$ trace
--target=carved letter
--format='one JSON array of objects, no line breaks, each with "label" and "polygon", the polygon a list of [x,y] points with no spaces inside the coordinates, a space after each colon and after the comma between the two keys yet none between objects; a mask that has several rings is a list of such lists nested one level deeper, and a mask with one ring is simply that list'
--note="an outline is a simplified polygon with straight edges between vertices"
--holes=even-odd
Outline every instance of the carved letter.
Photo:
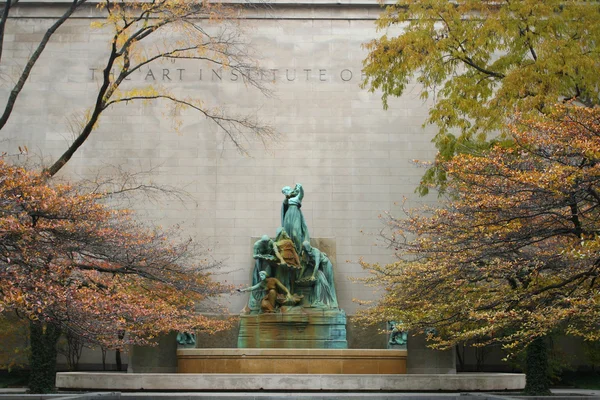
[{"label": "carved letter", "polygon": [[325,78],[326,70],[324,69],[319,69],[319,77],[320,81],[326,81],[326,76]]},{"label": "carved letter", "polygon": [[273,82],[276,82],[276,72],[278,72],[278,69],[270,69],[273,73]]},{"label": "carved letter", "polygon": [[166,77],[169,81],[171,81],[171,77],[170,79],[169,74],[170,73],[169,69],[163,69],[162,72],[162,77],[163,81],[164,81]]},{"label": "carved letter", "polygon": [[147,74],[146,75],[145,80],[147,80],[149,76],[150,77],[154,80],[155,80],[154,74],[153,73],[151,69],[149,69]]},{"label": "carved letter", "polygon": [[92,82],[93,81],[95,77],[95,73],[96,69],[94,68],[90,68],[88,69],[92,71],[91,78]]},{"label": "carved letter", "polygon": [[304,70],[306,73],[306,79],[308,82],[309,78],[309,74],[311,70],[312,69],[304,69]]},{"label": "carved letter", "polygon": [[179,79],[180,81],[183,80],[183,71],[185,71],[185,69],[180,69],[182,68],[176,70],[179,71]]},{"label": "carved letter", "polygon": [[222,81],[222,75],[219,75],[219,71],[213,69],[212,71],[213,73],[212,79],[213,81],[215,80],[215,76],[217,77],[219,81]]},{"label": "carved letter", "polygon": [[[349,81],[351,80],[353,75],[351,70],[347,69],[345,69],[340,72],[340,76],[343,81]],[[345,76],[344,74],[345,72],[346,74]],[[346,79],[345,77],[346,76]]]},{"label": "carved letter", "polygon": [[235,70],[232,70],[231,73],[231,81],[237,81],[239,77],[239,76]]},{"label": "carved letter", "polygon": [[294,70],[294,75],[292,79],[291,80],[288,74],[289,73],[289,69],[286,69],[286,77],[288,81],[294,81],[296,77],[296,71],[294,68],[293,72]]}]

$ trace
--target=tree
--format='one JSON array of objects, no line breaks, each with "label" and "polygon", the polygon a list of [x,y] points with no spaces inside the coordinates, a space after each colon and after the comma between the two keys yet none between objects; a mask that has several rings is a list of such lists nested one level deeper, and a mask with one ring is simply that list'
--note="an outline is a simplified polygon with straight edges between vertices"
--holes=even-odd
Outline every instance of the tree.
[{"label": "tree", "polygon": [[[497,343],[514,352],[524,348],[538,353],[547,334],[558,331],[596,341],[600,336],[600,283],[598,279],[600,262],[600,108],[561,106],[549,118],[537,119],[519,116],[511,127],[511,141],[474,154],[459,154],[442,166],[448,173],[447,192],[439,208],[408,210],[406,218],[389,217],[390,233],[384,236],[398,256],[398,261],[388,265],[362,263],[373,274],[366,281],[386,288],[383,297],[363,315],[367,321],[402,321],[404,328],[418,332],[430,327],[436,328],[438,334],[430,337],[435,348],[448,348],[458,343],[470,341],[483,345]],[[527,365],[528,389],[543,392],[530,377],[540,366]]]},{"label": "tree", "polygon": [[368,56],[364,61],[365,78],[363,85],[372,91],[381,90],[384,107],[387,108],[389,96],[401,96],[410,82],[416,78],[423,100],[433,95],[435,100],[426,123],[436,125],[439,131],[433,140],[438,150],[438,161],[426,173],[419,191],[427,194],[429,182],[437,182],[442,189],[446,174],[441,166],[456,153],[468,151],[486,143],[489,134],[507,134],[507,120],[515,111],[547,114],[559,100],[575,100],[587,106],[599,104],[600,78],[597,73],[600,57],[600,7],[596,1],[584,2],[576,0],[514,0],[494,1],[462,0],[457,2],[442,0],[399,0],[393,5],[388,6],[377,22],[379,29],[399,28],[403,32],[397,36],[385,34],[367,44]]},{"label": "tree", "polygon": [[74,335],[71,331],[67,331],[63,336],[57,343],[57,353],[65,357],[69,371],[77,371],[79,367],[79,361],[81,357],[85,344],[79,336]]},{"label": "tree", "polygon": [[210,280],[210,268],[215,265],[203,254],[198,252],[190,240],[175,241],[177,231],[150,229],[135,221],[128,211],[111,209],[103,203],[102,193],[81,194],[71,185],[49,183],[46,175],[15,167],[0,159],[0,311],[13,310],[31,322],[32,367],[31,391],[38,392],[51,390],[54,379],[53,367],[56,362],[56,342],[62,331],[107,348],[118,349],[130,344],[151,344],[157,335],[171,330],[190,331],[200,330],[213,331],[227,327],[227,321],[213,320],[194,312],[196,305],[231,288]]},{"label": "tree", "polygon": [[[245,132],[250,132],[265,140],[274,135],[271,128],[248,116],[228,114],[218,108],[209,106],[198,97],[183,97],[163,88],[153,85],[138,87],[126,84],[131,75],[157,62],[176,59],[199,60],[233,71],[249,86],[255,87],[264,94],[270,94],[260,79],[264,72],[252,58],[236,20],[239,11],[236,6],[212,2],[192,0],[102,0],[97,6],[107,12],[106,21],[93,23],[93,29],[107,29],[111,37],[104,67],[97,74],[100,80],[98,90],[94,104],[81,114],[81,120],[75,128],[75,139],[57,160],[47,168],[47,174],[52,177],[65,165],[98,125],[102,113],[112,107],[126,102],[163,100],[170,103],[176,111],[186,108],[192,109],[216,124],[236,145],[240,150],[244,151],[242,137]],[[37,48],[28,60],[8,97],[6,106],[0,119],[0,129],[4,128],[29,74],[55,31],[71,17],[74,12],[85,5],[86,0],[74,0],[65,12],[46,32]],[[18,2],[14,0],[6,2],[0,20],[0,43],[4,43],[4,32],[10,12]]]},{"label": "tree", "polygon": [[[190,241],[169,245],[169,236],[177,232],[152,232],[132,222],[132,217],[101,208],[102,192],[78,196],[72,187],[51,186],[43,182],[53,176],[65,165],[98,125],[103,112],[124,102],[163,100],[171,103],[175,109],[190,108],[217,124],[243,152],[242,135],[251,131],[264,140],[274,132],[251,117],[227,114],[204,103],[199,98],[185,98],[157,86],[135,87],[125,83],[131,74],[160,61],[178,59],[200,60],[236,72],[246,84],[268,94],[267,90],[257,78],[263,74],[250,54],[236,20],[237,6],[191,0],[158,0],[150,2],[142,0],[102,0],[98,5],[107,15],[106,21],[93,24],[92,29],[103,29],[110,34],[105,65],[97,75],[100,79],[95,102],[81,117],[79,126],[75,126],[75,140],[56,161],[40,175],[18,169],[20,177],[27,177],[24,190],[44,197],[43,206],[48,206],[49,197],[54,202],[52,212],[28,215],[29,208],[37,210],[39,198],[30,198],[21,205],[13,198],[4,204],[15,212],[25,204],[24,219],[29,215],[31,227],[19,220],[20,231],[11,233],[31,240],[3,243],[5,260],[0,260],[0,271],[15,278],[24,286],[9,287],[15,280],[6,279],[0,308],[14,309],[31,320],[32,346],[39,342],[42,349],[54,348],[56,332],[64,331],[105,348],[119,349],[126,343],[145,343],[167,329],[190,330],[196,328],[217,329],[224,325],[190,314],[193,304],[225,289],[211,281],[200,270],[184,268],[190,261],[185,256],[195,252]],[[46,31],[37,47],[25,64],[8,96],[0,121],[0,129],[4,129],[28,77],[52,36],[75,13],[86,5],[86,0],[73,0],[62,16]],[[0,58],[10,14],[19,0],[5,1],[0,18]],[[54,378],[51,370],[45,367],[39,371],[40,379],[32,379],[33,391],[46,391]],[[71,231],[47,228],[47,223],[71,222]],[[98,224],[78,231],[86,212]],[[53,366],[55,353],[49,353],[35,365]],[[75,202],[65,210],[60,210],[58,200],[63,195]],[[16,171],[2,165],[2,186],[13,181],[3,178]],[[141,184],[141,189],[164,189]],[[17,277],[32,271],[25,280]],[[30,246],[25,253],[18,245]],[[19,261],[21,271],[11,264]],[[128,252],[121,249],[124,245],[130,246]]]}]

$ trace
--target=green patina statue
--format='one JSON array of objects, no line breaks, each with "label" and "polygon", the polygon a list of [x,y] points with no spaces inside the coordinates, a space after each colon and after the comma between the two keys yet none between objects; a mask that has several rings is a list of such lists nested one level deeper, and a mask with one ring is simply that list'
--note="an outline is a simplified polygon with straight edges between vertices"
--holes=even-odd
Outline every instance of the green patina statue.
[{"label": "green patina statue", "polygon": [[388,348],[396,348],[407,349],[408,333],[409,332],[401,330],[399,324],[395,321],[391,321],[387,323],[389,325],[388,329],[390,333],[388,344]]},{"label": "green patina statue", "polygon": [[326,247],[330,253],[335,251],[335,242],[331,239],[314,239],[311,244],[309,232],[301,208],[305,189],[298,183],[293,187],[286,186],[281,190],[285,197],[281,209],[281,225],[278,229],[274,238],[264,235],[254,243],[253,251],[254,263],[251,286],[237,290],[250,293],[247,305],[241,312],[238,339],[238,348],[303,348],[346,349],[348,346],[346,338],[346,316],[344,311],[339,308],[334,281],[334,267],[329,257],[319,247]]},{"label": "green patina statue", "polygon": [[[316,248],[312,247],[308,241],[303,241],[303,251],[302,256],[303,268],[299,275],[300,278],[296,281],[299,284],[314,284],[310,297],[311,305],[314,307],[338,308],[337,296],[335,288],[332,264],[327,255]],[[310,277],[305,277],[304,275],[306,270],[310,271]]]},{"label": "green patina statue", "polygon": [[176,340],[178,344],[179,345],[187,347],[195,347],[196,343],[196,336],[194,333],[186,332],[179,332],[177,335]]},{"label": "green patina statue", "polygon": [[255,262],[251,286],[240,291],[250,291],[251,293],[245,313],[254,313],[275,312],[284,310],[281,306],[286,305],[285,311],[291,311],[294,306],[329,309],[339,309],[334,281],[333,265],[327,255],[310,244],[310,234],[300,207],[305,194],[301,184],[297,183],[293,188],[286,186],[281,190],[285,196],[281,212],[281,226],[277,230],[275,238],[264,235],[254,244],[253,255]]},{"label": "green patina statue", "polygon": [[282,205],[281,214],[281,225],[288,234],[294,243],[297,254],[301,253],[302,245],[303,241],[310,241],[309,231],[302,213],[301,208],[304,192],[302,185],[297,183],[293,189],[288,186],[286,186],[281,190],[285,197]]},{"label": "green patina statue", "polygon": [[[263,235],[259,240],[255,242],[253,250],[253,256],[255,260],[255,266],[253,274],[252,285],[258,284],[261,280],[259,273],[264,270],[268,276],[276,278],[289,290],[293,290],[294,284],[294,272],[289,269],[301,269],[300,261],[292,241],[283,228],[279,228],[275,240],[273,240],[267,235]],[[248,308],[255,311],[261,309],[260,305],[263,297],[259,291],[253,291],[248,302]]]}]

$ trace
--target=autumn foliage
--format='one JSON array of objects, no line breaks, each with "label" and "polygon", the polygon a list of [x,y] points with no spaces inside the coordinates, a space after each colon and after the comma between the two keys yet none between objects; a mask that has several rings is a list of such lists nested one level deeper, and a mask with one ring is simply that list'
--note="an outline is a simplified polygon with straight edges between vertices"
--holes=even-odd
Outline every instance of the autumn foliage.
[{"label": "autumn foliage", "polygon": [[590,340],[600,340],[600,283],[598,279],[600,259],[600,109],[569,106],[562,106],[547,118],[533,119],[517,116],[511,126],[511,141],[497,144],[476,154],[459,154],[443,165],[448,172],[448,193],[439,208],[408,210],[403,218],[389,217],[390,233],[385,237],[398,256],[398,261],[389,265],[363,264],[372,273],[367,282],[385,287],[383,298],[362,316],[369,321],[401,320],[405,328],[415,333],[434,326],[439,333],[431,338],[435,346],[446,348],[458,342],[497,343],[516,351],[536,339],[556,330]]},{"label": "autumn foliage", "polygon": [[[387,108],[389,98],[418,90],[422,98],[434,98],[427,122],[439,128],[434,141],[444,160],[471,148],[474,142],[485,142],[490,134],[507,133],[506,125],[515,108],[534,114],[548,114],[556,102],[562,99],[574,99],[588,106],[600,104],[598,62],[600,58],[600,8],[597,1],[555,0],[483,1],[479,0],[397,0],[385,8],[377,23],[382,36],[365,44],[369,54],[364,61],[365,85],[373,92],[381,92],[383,104]],[[445,171],[436,163],[424,177],[425,183],[445,181]],[[428,190],[424,184],[420,189],[423,194]]]},{"label": "autumn foliage", "polygon": [[81,194],[71,185],[50,183],[45,175],[8,164],[5,160],[0,160],[0,311],[14,310],[22,317],[52,325],[107,348],[119,348],[128,343],[147,344],[158,334],[172,330],[191,331],[199,329],[213,331],[224,327],[224,322],[214,321],[194,312],[195,305],[229,289],[210,279],[209,269],[213,263],[201,258],[190,240],[176,242],[172,240],[176,231],[152,230],[135,221],[129,211],[109,209],[101,194]]}]

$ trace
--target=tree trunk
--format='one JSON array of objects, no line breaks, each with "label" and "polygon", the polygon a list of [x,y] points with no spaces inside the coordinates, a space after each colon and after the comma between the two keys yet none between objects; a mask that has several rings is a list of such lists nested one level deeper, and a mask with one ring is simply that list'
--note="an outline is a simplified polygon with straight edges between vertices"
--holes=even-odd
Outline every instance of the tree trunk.
[{"label": "tree trunk", "polygon": [[102,361],[102,370],[105,371],[106,371],[106,362],[107,350],[105,347],[101,347]]},{"label": "tree trunk", "polygon": [[115,351],[116,369],[117,371],[121,371],[122,369],[122,362],[121,353],[120,349],[116,349]]},{"label": "tree trunk", "polygon": [[[122,367],[121,349],[119,348],[118,347],[115,351],[116,363],[116,367],[117,371],[121,371],[123,366]],[[125,334],[124,330],[120,332],[118,332],[118,337],[121,341],[124,338]]]},{"label": "tree trunk", "polygon": [[550,389],[550,381],[548,371],[548,349],[545,337],[538,337],[527,346],[526,351],[526,385],[524,390],[525,394],[530,395],[543,396],[551,394]]},{"label": "tree trunk", "polygon": [[463,372],[465,371],[465,367],[464,354],[466,345],[467,344],[463,343],[461,344],[457,344],[455,347],[456,354],[457,360],[457,372]]},{"label": "tree trunk", "polygon": [[30,372],[29,389],[31,393],[52,393],[55,389],[56,364],[57,358],[57,350],[56,346],[60,335],[60,330],[57,326],[50,323],[42,323],[38,321],[30,321],[30,334],[31,350],[29,358]]}]

